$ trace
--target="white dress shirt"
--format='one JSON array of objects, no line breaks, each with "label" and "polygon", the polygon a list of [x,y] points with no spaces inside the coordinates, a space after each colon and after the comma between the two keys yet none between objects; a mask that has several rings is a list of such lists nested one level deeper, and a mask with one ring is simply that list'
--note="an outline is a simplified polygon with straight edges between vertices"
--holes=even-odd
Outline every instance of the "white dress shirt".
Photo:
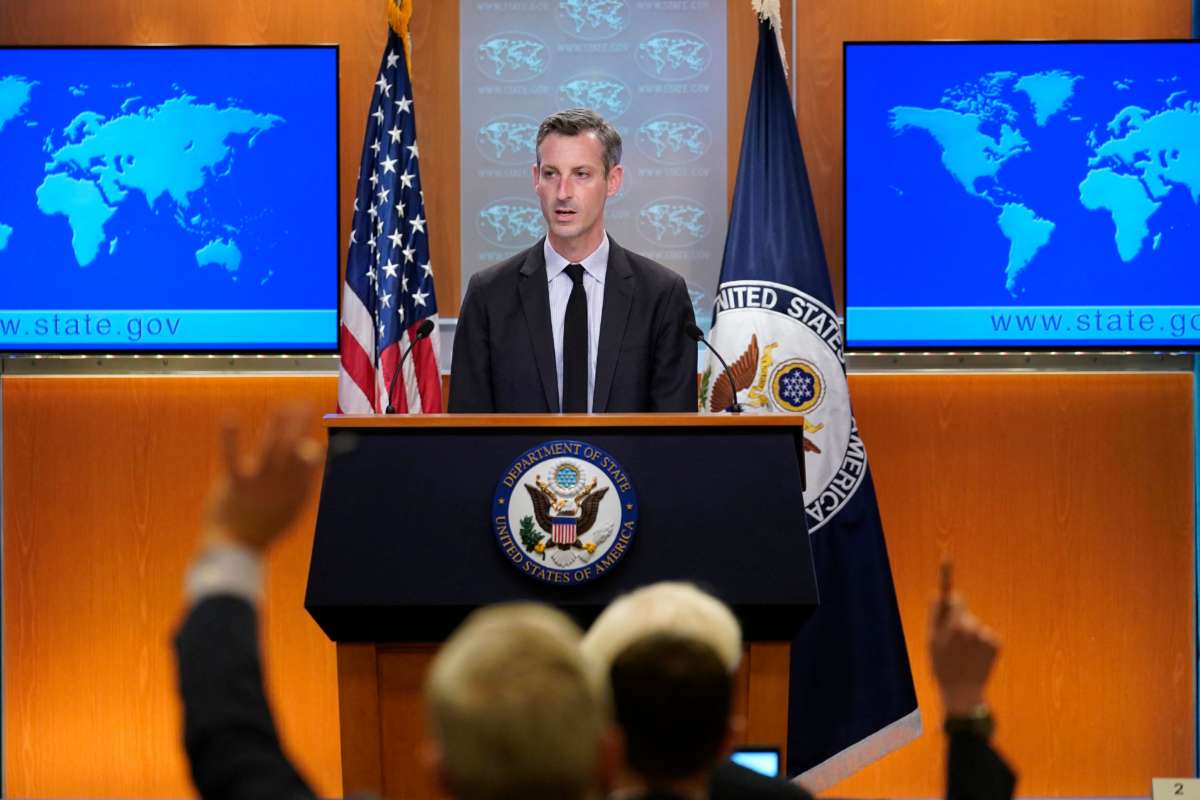
[{"label": "white dress shirt", "polygon": [[[602,314],[604,287],[610,246],[606,232],[598,248],[580,262],[584,270],[583,285],[587,300],[588,322],[588,356],[587,411],[592,412],[598,347]],[[554,250],[548,238],[544,241],[544,252],[548,285],[550,311],[557,377],[558,396],[561,408],[563,385],[563,347],[566,310],[573,284],[565,269],[570,262]]]},{"label": "white dress shirt", "polygon": [[214,595],[230,595],[238,597],[255,604],[261,595],[263,582],[263,569],[261,556],[250,548],[234,543],[224,543],[210,546],[192,562],[185,577],[185,596],[192,605]]}]

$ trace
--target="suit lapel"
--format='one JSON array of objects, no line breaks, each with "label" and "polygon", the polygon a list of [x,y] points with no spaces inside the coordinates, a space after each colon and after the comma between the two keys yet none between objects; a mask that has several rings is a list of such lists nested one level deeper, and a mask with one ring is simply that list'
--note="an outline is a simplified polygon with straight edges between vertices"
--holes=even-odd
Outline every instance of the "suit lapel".
[{"label": "suit lapel", "polygon": [[633,271],[625,252],[610,236],[610,247],[605,281],[604,296],[596,367],[593,412],[605,412],[608,408],[608,401],[617,365],[620,346],[623,339],[632,302],[633,290]]},{"label": "suit lapel", "polygon": [[522,306],[530,337],[535,362],[541,382],[547,405],[552,413],[557,413],[559,409],[557,378],[543,245],[542,240],[528,251],[521,269],[518,287]]}]

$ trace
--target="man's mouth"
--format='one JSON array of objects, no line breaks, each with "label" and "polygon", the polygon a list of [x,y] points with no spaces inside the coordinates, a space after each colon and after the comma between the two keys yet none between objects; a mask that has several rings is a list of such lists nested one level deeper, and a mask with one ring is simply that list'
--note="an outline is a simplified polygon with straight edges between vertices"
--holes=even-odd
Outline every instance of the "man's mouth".
[{"label": "man's mouth", "polygon": [[576,213],[574,209],[564,209],[560,208],[555,210],[555,216],[558,221],[567,221],[573,219]]}]

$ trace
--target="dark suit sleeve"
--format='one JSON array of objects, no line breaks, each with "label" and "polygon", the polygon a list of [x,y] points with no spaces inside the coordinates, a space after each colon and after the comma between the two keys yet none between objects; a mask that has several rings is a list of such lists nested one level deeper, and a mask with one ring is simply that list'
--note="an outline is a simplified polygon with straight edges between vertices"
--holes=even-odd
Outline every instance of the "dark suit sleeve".
[{"label": "dark suit sleeve", "polygon": [[960,732],[950,735],[948,744],[946,800],[1010,800],[1014,795],[1016,776],[997,752],[993,750],[985,738],[974,733]]},{"label": "dark suit sleeve", "polygon": [[216,596],[203,599],[190,610],[175,638],[179,683],[184,709],[184,741],[193,779],[201,798],[225,798],[233,800],[307,800],[315,796],[282,751],[265,696],[258,649],[256,611],[249,602],[230,596]]},{"label": "dark suit sleeve", "polygon": [[694,313],[684,280],[676,275],[663,304],[657,329],[650,390],[651,412],[695,412],[698,408],[698,399],[696,378],[697,364],[697,344],[684,333],[686,325],[694,322]]},{"label": "dark suit sleeve", "polygon": [[492,390],[490,349],[487,314],[482,299],[482,293],[477,285],[477,278],[473,276],[468,285],[455,331],[447,410],[451,413],[491,413],[496,410]]},{"label": "dark suit sleeve", "polygon": [[724,761],[719,763],[714,770],[709,783],[709,800],[813,800],[812,795],[800,785],[783,779],[764,776],[730,761]]}]

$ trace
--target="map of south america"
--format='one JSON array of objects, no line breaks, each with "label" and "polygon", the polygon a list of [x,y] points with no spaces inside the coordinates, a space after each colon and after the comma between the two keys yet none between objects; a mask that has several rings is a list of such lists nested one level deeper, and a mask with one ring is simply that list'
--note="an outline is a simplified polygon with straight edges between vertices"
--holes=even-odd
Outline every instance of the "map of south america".
[{"label": "map of south america", "polygon": [[[10,122],[23,114],[29,101],[32,90],[35,83],[15,76],[0,77],[0,134],[2,134],[6,125]],[[9,239],[13,232],[12,227],[0,220],[0,252],[7,247]]]}]

